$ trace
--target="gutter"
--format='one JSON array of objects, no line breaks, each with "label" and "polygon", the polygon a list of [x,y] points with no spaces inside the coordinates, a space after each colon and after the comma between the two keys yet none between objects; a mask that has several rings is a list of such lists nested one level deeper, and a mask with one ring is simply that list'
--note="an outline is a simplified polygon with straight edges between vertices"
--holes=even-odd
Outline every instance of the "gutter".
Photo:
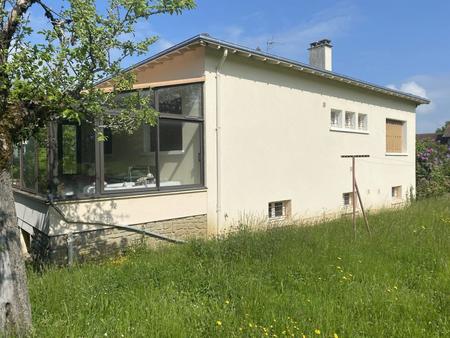
[{"label": "gutter", "polygon": [[228,49],[224,49],[222,57],[218,64],[216,68],[216,177],[217,181],[216,212],[216,223],[217,231],[216,235],[218,236],[220,231],[221,211],[221,178],[222,172],[221,167],[222,163],[221,152],[221,89],[220,83],[221,77],[221,71],[226,59],[228,55]]}]

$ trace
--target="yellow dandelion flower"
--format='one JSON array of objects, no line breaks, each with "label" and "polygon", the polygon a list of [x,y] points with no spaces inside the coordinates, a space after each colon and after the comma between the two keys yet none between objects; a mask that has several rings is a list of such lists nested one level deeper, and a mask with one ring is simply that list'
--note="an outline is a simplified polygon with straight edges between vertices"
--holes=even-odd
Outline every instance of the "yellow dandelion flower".
[{"label": "yellow dandelion flower", "polygon": [[226,299],[225,304],[229,304],[230,303],[228,299],[227,301]]},{"label": "yellow dandelion flower", "polygon": [[217,320],[216,323],[217,326],[222,326],[222,322],[219,320]]},{"label": "yellow dandelion flower", "polygon": [[339,338],[337,334],[335,332],[333,335],[333,338]]},{"label": "yellow dandelion flower", "polygon": [[315,334],[320,335],[321,333],[322,332],[318,329],[315,329],[314,332]]}]

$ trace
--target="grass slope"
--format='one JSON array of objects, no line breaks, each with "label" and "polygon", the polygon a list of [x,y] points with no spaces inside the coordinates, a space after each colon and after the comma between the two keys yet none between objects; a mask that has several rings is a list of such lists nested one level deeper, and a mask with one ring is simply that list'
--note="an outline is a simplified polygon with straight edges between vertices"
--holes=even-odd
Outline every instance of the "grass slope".
[{"label": "grass slope", "polygon": [[307,228],[287,228],[255,233],[243,231],[221,241],[193,242],[187,245],[165,248],[159,251],[137,250],[122,257],[100,263],[64,269],[53,268],[41,274],[30,272],[29,281],[34,320],[34,335],[42,337],[78,336],[83,337],[103,336],[124,337],[136,336],[187,337],[279,336],[340,337],[450,337],[450,197],[419,202],[404,210],[371,215],[369,220],[374,231],[372,239],[365,234],[360,219],[358,239],[354,242],[350,220],[342,219]]}]

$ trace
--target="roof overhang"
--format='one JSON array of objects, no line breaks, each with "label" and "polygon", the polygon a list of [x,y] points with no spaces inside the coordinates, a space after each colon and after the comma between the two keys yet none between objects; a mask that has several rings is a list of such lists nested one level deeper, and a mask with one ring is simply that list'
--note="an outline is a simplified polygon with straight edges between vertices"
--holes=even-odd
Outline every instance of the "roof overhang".
[{"label": "roof overhang", "polygon": [[[382,94],[406,100],[417,105],[430,103],[429,99],[389,88],[381,86],[340,74],[313,67],[309,65],[260,51],[251,49],[235,44],[214,38],[206,34],[200,34],[173,46],[157,54],[131,66],[125,69],[124,72],[142,70],[151,67],[170,59],[176,54],[180,54],[191,49],[201,46],[209,47],[217,50],[222,49],[228,49],[231,53],[263,62],[273,65],[276,65],[298,71],[329,80],[348,85],[357,87]],[[107,78],[97,84],[98,85],[109,81],[112,78]]]}]

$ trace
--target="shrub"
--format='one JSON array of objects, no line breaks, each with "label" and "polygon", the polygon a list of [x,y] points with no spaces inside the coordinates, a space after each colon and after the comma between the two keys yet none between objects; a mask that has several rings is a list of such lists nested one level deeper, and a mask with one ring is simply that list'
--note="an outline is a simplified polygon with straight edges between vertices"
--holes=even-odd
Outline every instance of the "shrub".
[{"label": "shrub", "polygon": [[422,140],[417,142],[416,149],[416,167],[417,189],[417,199],[442,195],[450,191],[450,147],[430,140]]}]

